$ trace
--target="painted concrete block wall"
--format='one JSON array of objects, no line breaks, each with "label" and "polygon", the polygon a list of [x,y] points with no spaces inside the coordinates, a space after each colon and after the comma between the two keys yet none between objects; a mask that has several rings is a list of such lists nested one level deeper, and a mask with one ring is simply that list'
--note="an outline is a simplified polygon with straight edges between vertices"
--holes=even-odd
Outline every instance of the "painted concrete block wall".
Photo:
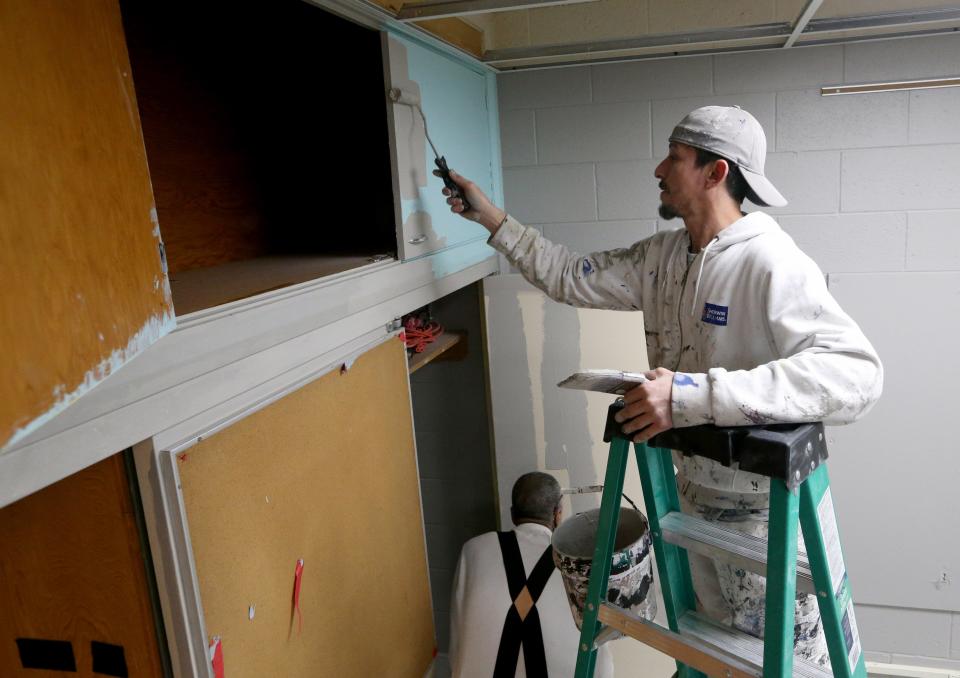
[{"label": "painted concrete block wall", "polygon": [[446,653],[449,642],[449,615],[452,580],[462,544],[473,536],[496,528],[496,498],[487,414],[486,372],[483,355],[480,302],[477,285],[470,285],[432,304],[435,318],[449,329],[466,330],[469,350],[465,360],[430,363],[411,375],[411,390],[434,615],[440,653]]},{"label": "painted concrete block wall", "polygon": [[[818,94],[821,85],[960,75],[960,35],[947,35],[765,52],[682,58],[500,74],[499,81],[506,208],[522,221],[541,229],[547,236],[582,251],[628,245],[660,229],[683,227],[680,222],[660,223],[655,219],[659,195],[652,171],[665,152],[669,131],[685,112],[707,103],[738,104],[758,115],[768,136],[767,173],[791,202],[787,207],[768,210],[828,275],[886,273],[906,283],[922,271],[960,271],[960,93],[957,89],[824,98]],[[955,609],[915,609],[903,601],[891,606],[881,596],[858,604],[861,630],[871,659],[960,668],[960,616]],[[856,505],[857,494],[877,490],[850,483],[849,505]],[[905,319],[918,323],[934,309],[916,307]],[[896,499],[908,503],[920,487],[904,489]],[[868,312],[888,313],[879,300]],[[866,454],[865,450],[844,450],[844,454]],[[947,471],[960,478],[960,465]],[[960,330],[952,316],[946,326]],[[869,417],[855,426],[871,426]]]}]

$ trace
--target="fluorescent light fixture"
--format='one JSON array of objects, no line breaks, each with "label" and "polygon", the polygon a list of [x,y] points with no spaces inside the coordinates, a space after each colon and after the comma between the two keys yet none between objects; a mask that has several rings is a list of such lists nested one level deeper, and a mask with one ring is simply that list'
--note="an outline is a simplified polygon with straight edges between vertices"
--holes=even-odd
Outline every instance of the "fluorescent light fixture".
[{"label": "fluorescent light fixture", "polygon": [[821,87],[821,96],[827,96],[850,94],[857,94],[942,88],[960,86],[960,77],[923,80],[903,81],[849,85],[834,85]]}]

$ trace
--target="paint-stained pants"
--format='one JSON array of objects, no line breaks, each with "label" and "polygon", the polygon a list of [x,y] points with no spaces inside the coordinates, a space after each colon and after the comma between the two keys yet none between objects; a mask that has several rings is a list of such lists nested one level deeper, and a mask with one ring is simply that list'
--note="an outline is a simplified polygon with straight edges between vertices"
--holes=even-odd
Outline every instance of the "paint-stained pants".
[{"label": "paint-stained pants", "polygon": [[[714,559],[688,552],[692,578],[699,608],[710,617],[758,638],[764,637],[765,577]],[[683,512],[761,538],[767,538],[769,514],[769,493],[742,493],[703,487],[679,475],[677,479]],[[829,664],[829,657],[815,595],[797,594],[795,606],[795,654],[825,666]],[[803,548],[802,534],[798,545]]]}]

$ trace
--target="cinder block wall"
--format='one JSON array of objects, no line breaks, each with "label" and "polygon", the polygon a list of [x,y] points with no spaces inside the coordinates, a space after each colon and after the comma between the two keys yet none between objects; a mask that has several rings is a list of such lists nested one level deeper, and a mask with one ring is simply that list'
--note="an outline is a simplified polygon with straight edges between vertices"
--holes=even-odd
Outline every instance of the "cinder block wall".
[{"label": "cinder block wall", "polygon": [[[658,190],[652,172],[665,153],[670,129],[687,112],[703,104],[738,104],[758,117],[768,135],[767,173],[791,203],[785,207],[767,209],[826,273],[960,271],[960,88],[821,98],[818,87],[831,84],[960,76],[960,34],[764,52],[643,61],[502,74],[498,77],[506,208],[521,221],[582,252],[628,245],[662,228],[681,228],[681,222],[657,223]],[[858,620],[868,660],[960,669],[960,613],[940,610],[919,610],[871,605],[858,603]],[[953,312],[957,309],[927,309],[923,312]]]},{"label": "cinder block wall", "polygon": [[411,375],[411,391],[435,624],[440,652],[446,654],[449,643],[450,598],[454,572],[462,544],[473,536],[496,529],[496,494],[490,445],[480,299],[477,285],[471,285],[431,304],[431,309],[436,320],[450,330],[466,330],[468,346],[467,357],[455,361],[430,363]]}]

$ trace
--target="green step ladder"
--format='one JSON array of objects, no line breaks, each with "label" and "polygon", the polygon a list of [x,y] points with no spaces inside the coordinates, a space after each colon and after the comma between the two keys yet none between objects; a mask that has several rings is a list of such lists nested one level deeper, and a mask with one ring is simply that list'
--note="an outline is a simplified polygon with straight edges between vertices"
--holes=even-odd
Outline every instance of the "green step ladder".
[{"label": "green step ladder", "polygon": [[[789,678],[794,672],[803,678],[866,678],[865,662],[855,622],[851,592],[842,557],[825,462],[828,453],[821,423],[722,428],[708,425],[665,431],[644,444],[634,444],[669,629],[605,602],[630,443],[613,416],[624,406],[620,399],[608,411],[604,441],[611,443],[603,490],[596,545],[583,618],[575,678],[593,678],[598,640],[618,631],[677,659],[679,678],[701,678],[704,674],[721,678]],[[740,469],[770,477],[769,538],[765,540],[681,513],[671,450],[705,456],[728,466],[738,464]],[[697,613],[687,553],[691,551],[767,576],[764,641],[716,623]],[[794,656],[794,603],[797,591],[816,594],[833,670]],[[798,522],[802,531],[807,552],[797,552]]]}]

